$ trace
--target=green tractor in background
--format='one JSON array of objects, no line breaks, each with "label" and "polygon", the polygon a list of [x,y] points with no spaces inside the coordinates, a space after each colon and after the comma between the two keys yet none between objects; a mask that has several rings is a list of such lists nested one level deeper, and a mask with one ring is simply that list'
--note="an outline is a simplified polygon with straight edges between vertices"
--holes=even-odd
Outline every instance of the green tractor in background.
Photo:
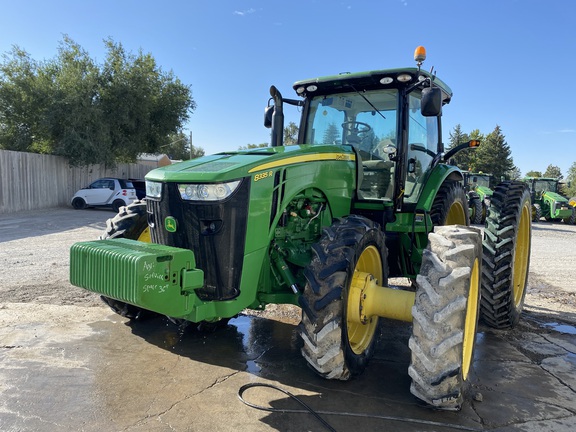
[{"label": "green tractor in background", "polygon": [[[101,240],[77,243],[71,249],[70,277],[72,284],[101,294],[105,302],[122,315],[136,319],[147,310],[164,315],[177,322],[207,323],[224,322],[247,308],[260,309],[272,303],[299,304],[303,313],[297,331],[302,341],[302,356],[315,372],[325,378],[345,380],[364,371],[374,351],[379,332],[379,317],[412,322],[410,378],[412,394],[436,408],[452,410],[461,407],[471,370],[478,318],[496,328],[509,328],[518,322],[524,301],[531,243],[530,196],[526,183],[507,181],[495,188],[482,242],[480,230],[469,227],[468,206],[461,170],[446,163],[457,151],[479,144],[476,140],[445,152],[441,137],[441,108],[450,101],[453,92],[442,80],[420,68],[426,52],[420,46],[414,54],[418,67],[343,74],[300,81],[293,85],[298,99],[287,99],[272,85],[264,125],[271,128],[271,147],[220,153],[153,170],[146,177],[146,199],[122,208],[108,223]],[[283,146],[284,106],[294,105],[302,112],[297,145]],[[390,286],[389,278],[410,278],[411,286]]]},{"label": "green tractor in background", "polygon": [[487,215],[493,193],[491,186],[493,182],[493,174],[477,173],[464,172],[464,182],[467,192],[470,211],[470,221],[474,224],[484,224],[486,220]]},{"label": "green tractor in background", "polygon": [[531,177],[526,177],[522,180],[529,184],[532,202],[532,222],[538,222],[543,217],[548,221],[562,221],[568,224],[574,224],[576,221],[576,210],[575,206],[570,204],[569,200],[559,193],[559,180],[555,178]]}]

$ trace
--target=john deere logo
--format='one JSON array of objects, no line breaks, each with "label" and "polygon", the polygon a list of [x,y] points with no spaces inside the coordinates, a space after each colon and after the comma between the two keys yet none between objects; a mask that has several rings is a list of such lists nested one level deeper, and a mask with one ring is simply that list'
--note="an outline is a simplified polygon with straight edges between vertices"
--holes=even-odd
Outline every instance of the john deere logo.
[{"label": "john deere logo", "polygon": [[175,218],[170,216],[165,219],[164,224],[166,231],[173,233],[176,232],[177,228],[177,222]]}]

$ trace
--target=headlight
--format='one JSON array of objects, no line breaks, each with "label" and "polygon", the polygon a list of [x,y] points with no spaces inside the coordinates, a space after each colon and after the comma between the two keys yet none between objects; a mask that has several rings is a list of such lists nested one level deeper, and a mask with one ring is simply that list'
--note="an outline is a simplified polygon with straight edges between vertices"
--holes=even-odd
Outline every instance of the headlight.
[{"label": "headlight", "polygon": [[150,181],[146,181],[146,196],[148,197],[155,198],[159,198],[161,197],[162,189],[162,183],[154,182]]},{"label": "headlight", "polygon": [[214,184],[179,184],[178,186],[182,199],[193,201],[214,201],[223,200],[230,196],[237,188],[240,183],[240,180],[231,182]]}]

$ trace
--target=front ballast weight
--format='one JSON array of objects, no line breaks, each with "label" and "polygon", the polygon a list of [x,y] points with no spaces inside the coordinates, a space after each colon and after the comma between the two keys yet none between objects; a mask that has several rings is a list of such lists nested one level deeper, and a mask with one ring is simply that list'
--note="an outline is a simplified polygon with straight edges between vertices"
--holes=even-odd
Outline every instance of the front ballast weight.
[{"label": "front ballast weight", "polygon": [[196,267],[194,255],[190,250],[150,243],[145,243],[125,238],[111,239],[76,243],[72,246],[70,254],[70,280],[72,284],[117,300],[175,318],[187,318],[196,313],[201,302],[193,291],[204,285],[204,272]]}]

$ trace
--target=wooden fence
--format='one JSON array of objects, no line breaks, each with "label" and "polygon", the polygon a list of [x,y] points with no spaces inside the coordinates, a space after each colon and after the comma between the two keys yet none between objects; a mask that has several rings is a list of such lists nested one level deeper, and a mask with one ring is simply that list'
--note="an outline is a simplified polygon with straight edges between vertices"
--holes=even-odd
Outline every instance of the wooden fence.
[{"label": "wooden fence", "polygon": [[102,177],[143,178],[154,166],[140,164],[120,164],[114,169],[107,169],[99,165],[77,168],[69,166],[67,160],[62,157],[4,150],[0,150],[0,215],[14,212],[55,207],[70,206],[71,198],[77,190],[88,185],[93,181]]}]

